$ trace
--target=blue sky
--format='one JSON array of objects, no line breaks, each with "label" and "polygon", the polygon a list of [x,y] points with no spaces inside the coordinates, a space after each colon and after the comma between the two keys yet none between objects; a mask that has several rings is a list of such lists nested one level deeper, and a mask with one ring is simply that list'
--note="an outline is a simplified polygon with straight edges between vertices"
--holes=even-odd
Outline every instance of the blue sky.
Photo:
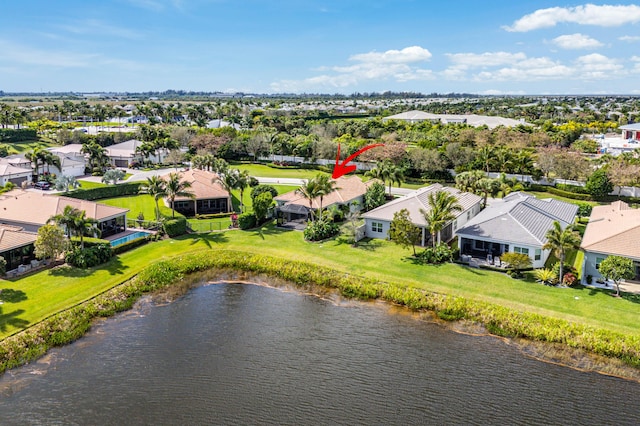
[{"label": "blue sky", "polygon": [[640,4],[626,2],[596,3],[562,3],[558,1],[468,0],[433,1],[419,0],[71,0],[25,0],[4,2],[0,16],[0,91],[131,91],[170,90],[320,93],[411,91],[427,93],[463,92],[489,94],[640,94]]}]

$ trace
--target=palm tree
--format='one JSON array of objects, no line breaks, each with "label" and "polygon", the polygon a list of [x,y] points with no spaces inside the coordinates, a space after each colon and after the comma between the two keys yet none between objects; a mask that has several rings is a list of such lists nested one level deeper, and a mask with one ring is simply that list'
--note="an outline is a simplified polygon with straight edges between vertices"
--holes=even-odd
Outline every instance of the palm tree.
[{"label": "palm tree", "polygon": [[315,182],[317,187],[319,199],[319,217],[322,218],[323,216],[323,198],[327,195],[340,188],[336,188],[336,181],[330,178],[328,175],[318,174],[315,178]]},{"label": "palm tree", "polygon": [[89,167],[91,172],[101,173],[109,162],[109,159],[107,155],[106,149],[94,141],[91,141],[82,145],[81,152],[89,156]]},{"label": "palm tree", "polygon": [[[212,179],[212,183],[218,182],[222,185],[225,190],[231,195],[232,190],[237,187],[237,169],[232,169],[222,174],[218,174],[218,176]],[[231,212],[233,207],[231,203],[228,207],[229,212]]]},{"label": "palm tree", "polygon": [[250,180],[250,176],[248,170],[241,170],[243,171],[236,170],[236,183],[235,188],[239,190],[240,194],[240,206],[241,214],[243,211],[243,194],[245,189],[249,186]]},{"label": "palm tree", "polygon": [[94,237],[98,237],[101,232],[96,226],[98,223],[97,219],[90,218],[86,216],[86,211],[81,210],[79,214],[75,216],[73,223],[73,232],[80,237],[81,249],[84,249],[84,243],[83,239],[84,235],[90,235]]},{"label": "palm tree", "polygon": [[481,148],[477,151],[477,155],[476,159],[483,164],[483,165],[486,170],[487,177],[489,175],[491,163],[492,163],[494,158],[493,147],[486,145]]},{"label": "palm tree", "polygon": [[44,167],[45,164],[47,167],[47,174],[49,174],[49,167],[52,166],[56,166],[61,173],[61,159],[55,154],[49,151],[43,151],[43,154],[41,158]]},{"label": "palm tree", "polygon": [[296,193],[300,194],[303,198],[307,199],[309,203],[309,211],[311,215],[311,220],[315,221],[313,210],[313,200],[320,195],[320,191],[315,179],[309,179],[304,181],[303,185],[300,186],[296,191]]},{"label": "palm tree", "polygon": [[150,195],[154,198],[155,204],[156,217],[156,221],[160,221],[159,199],[167,195],[166,192],[166,181],[160,176],[155,175],[147,178],[146,184],[141,185],[140,189],[140,193],[145,193]]},{"label": "palm tree", "polygon": [[457,198],[452,194],[445,191],[437,191],[439,192],[429,194],[428,198],[429,210],[420,209],[421,213],[424,217],[431,235],[433,248],[436,246],[436,235],[439,244],[441,230],[450,222],[457,217],[454,213],[462,211],[462,208],[458,202]]},{"label": "palm tree", "polygon": [[563,229],[561,225],[558,221],[554,221],[553,226],[546,234],[547,241],[542,248],[545,249],[551,249],[558,258],[560,263],[559,276],[559,282],[562,282],[564,262],[567,250],[574,250],[580,247],[581,238],[579,234],[574,230],[572,224]]},{"label": "palm tree", "polygon": [[55,215],[49,218],[48,223],[53,222],[60,226],[64,227],[69,238],[73,235],[80,236],[81,249],[84,249],[84,244],[83,237],[88,234],[90,235],[97,236],[100,234],[100,230],[95,226],[98,222],[97,220],[86,216],[86,211],[75,208],[68,204],[64,209],[62,214]]},{"label": "palm tree", "polygon": [[34,169],[34,176],[38,176],[40,174],[39,171],[40,162],[45,154],[43,153],[43,149],[39,147],[35,147],[32,151],[25,153],[25,158],[30,161],[33,165]]},{"label": "palm tree", "polygon": [[48,219],[47,223],[53,223],[64,228],[67,237],[71,238],[73,228],[73,224],[75,217],[79,214],[79,210],[68,205],[64,207],[63,213],[52,216]]},{"label": "palm tree", "polygon": [[187,197],[192,199],[196,196],[188,189],[192,187],[190,182],[181,180],[180,174],[176,173],[170,173],[167,181],[165,187],[165,196],[169,199],[170,205],[172,209],[172,218],[175,218],[175,213],[174,202],[176,197]]}]

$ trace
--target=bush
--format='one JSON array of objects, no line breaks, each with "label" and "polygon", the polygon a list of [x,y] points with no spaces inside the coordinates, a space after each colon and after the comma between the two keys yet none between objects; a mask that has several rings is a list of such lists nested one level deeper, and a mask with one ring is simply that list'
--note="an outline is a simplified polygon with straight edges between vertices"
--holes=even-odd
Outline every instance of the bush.
[{"label": "bush", "polygon": [[613,190],[613,185],[610,180],[606,173],[606,171],[602,169],[598,169],[592,173],[587,180],[585,187],[586,191],[592,196],[596,198],[605,197],[610,194]]},{"label": "bush", "polygon": [[110,260],[113,255],[112,249],[109,243],[100,243],[89,247],[85,247],[83,250],[80,246],[76,246],[65,254],[65,261],[72,266],[80,268],[88,268],[102,264]]},{"label": "bush", "polygon": [[163,229],[166,234],[170,237],[174,237],[185,234],[187,231],[187,222],[186,218],[183,217],[171,219],[164,221],[163,225]]},{"label": "bush", "polygon": [[0,275],[4,275],[6,272],[6,267],[7,263],[4,257],[2,256],[0,256]]},{"label": "bush", "polygon": [[32,140],[37,139],[37,131],[34,129],[30,129],[26,128],[22,129],[10,129],[6,128],[4,129],[0,129],[0,141],[5,142],[18,142],[28,140]]},{"label": "bush", "polygon": [[331,220],[323,218],[318,220],[314,222],[308,222],[306,227],[303,232],[304,239],[308,241],[318,241],[326,239],[334,236],[339,233],[339,226]]},{"label": "bush", "polygon": [[272,197],[274,198],[278,196],[278,192],[273,186],[269,185],[260,184],[252,188],[250,194],[252,201],[256,199],[255,198],[263,193],[267,192],[271,193]]},{"label": "bush", "polygon": [[453,251],[448,245],[444,243],[440,243],[434,247],[428,247],[423,251],[418,253],[416,256],[420,264],[439,264],[447,262],[451,262],[453,258]]},{"label": "bush", "polygon": [[559,183],[555,185],[556,188],[563,191],[575,193],[580,194],[589,194],[584,186],[565,184],[561,184]]},{"label": "bush", "polygon": [[100,187],[89,189],[79,189],[64,195],[73,198],[80,199],[89,201],[107,198],[111,198],[130,195],[137,195],[143,182],[134,182],[132,183],[122,183],[117,185]]},{"label": "bush", "polygon": [[564,275],[562,282],[565,285],[570,287],[576,284],[577,278],[573,273],[569,272],[565,274]]},{"label": "bush", "polygon": [[244,213],[238,216],[238,224],[239,228],[243,230],[250,229],[256,227],[257,223],[257,219],[254,213]]}]

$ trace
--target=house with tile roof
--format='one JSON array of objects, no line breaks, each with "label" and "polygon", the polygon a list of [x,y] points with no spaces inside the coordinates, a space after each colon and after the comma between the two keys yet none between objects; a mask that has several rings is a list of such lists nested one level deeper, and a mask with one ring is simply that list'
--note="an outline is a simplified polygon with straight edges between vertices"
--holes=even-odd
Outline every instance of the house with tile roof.
[{"label": "house with tile roof", "polygon": [[103,238],[122,232],[126,229],[126,215],[129,210],[90,201],[61,196],[47,194],[37,191],[26,191],[20,189],[16,189],[0,195],[0,224],[22,227],[27,232],[36,232],[54,215],[62,214],[66,206],[71,206],[86,213],[86,217],[97,220],[97,227],[100,231]]},{"label": "house with tile roof", "polygon": [[6,272],[18,268],[19,265],[28,264],[31,260],[35,259],[34,254],[34,244],[37,238],[37,234],[33,232],[26,232],[22,227],[0,224],[0,255],[6,260]]},{"label": "house with tile roof", "polygon": [[427,187],[421,188],[413,192],[367,212],[362,215],[365,221],[365,235],[370,238],[377,238],[384,239],[388,238],[389,229],[395,213],[403,209],[408,209],[412,223],[422,230],[421,246],[429,245],[431,236],[427,228],[427,224],[421,210],[430,211],[430,206],[428,202],[429,195],[442,191],[448,192],[455,197],[462,208],[461,212],[455,213],[457,218],[445,225],[440,234],[440,241],[448,242],[453,238],[455,230],[464,225],[472,218],[480,212],[482,197],[471,193],[463,192],[458,189],[437,184],[433,184]]},{"label": "house with tile roof", "polygon": [[[172,207],[178,212],[187,216],[193,216],[203,214],[212,214],[230,212],[232,208],[231,194],[217,181],[217,174],[209,171],[195,169],[179,172],[181,181],[188,181],[192,186],[188,189],[194,194],[195,198],[183,197],[176,197]],[[165,204],[170,205],[170,203],[167,199]]]},{"label": "house with tile roof", "polygon": [[507,252],[513,252],[526,254],[531,258],[534,269],[543,267],[551,251],[542,249],[547,242],[546,233],[553,228],[553,222],[558,221],[563,229],[574,222],[578,209],[576,205],[552,199],[538,199],[532,195],[520,192],[510,194],[501,200],[497,200],[455,232],[459,239],[460,254],[483,258],[491,256],[493,258],[498,257]]},{"label": "house with tile roof", "polygon": [[607,256],[614,255],[625,257],[633,260],[636,273],[636,280],[640,279],[640,209],[633,209],[626,203],[622,201],[617,201],[608,205],[594,206],[582,240],[581,248],[584,252],[583,271],[583,277],[590,275],[597,280],[603,278],[599,272],[599,265]]},{"label": "house with tile roof", "polygon": [[105,148],[107,156],[109,157],[111,163],[114,167],[125,168],[130,167],[131,164],[136,163],[142,163],[145,159],[153,163],[161,163],[161,155],[156,155],[152,154],[145,158],[136,150],[145,142],[134,139],[131,140],[112,145]]},{"label": "house with tile roof", "polygon": [[[357,202],[358,209],[361,209],[364,204],[364,195],[368,187],[378,180],[370,180],[364,183],[357,175],[346,175],[335,180],[335,187],[336,189],[322,198],[322,205],[323,209],[330,208],[331,206],[346,207],[353,209],[353,202]],[[276,202],[276,209],[278,213],[284,215],[287,221],[298,220],[306,220],[310,209],[308,199],[304,198],[301,194],[294,190],[280,195],[274,198]],[[311,207],[314,211],[320,209],[320,198],[318,197],[311,201]]]}]

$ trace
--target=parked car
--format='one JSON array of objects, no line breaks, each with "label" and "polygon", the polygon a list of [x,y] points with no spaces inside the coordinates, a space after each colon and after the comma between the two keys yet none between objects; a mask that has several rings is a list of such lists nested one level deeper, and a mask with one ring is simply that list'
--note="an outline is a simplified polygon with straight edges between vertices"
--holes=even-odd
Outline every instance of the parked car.
[{"label": "parked car", "polygon": [[46,181],[39,181],[34,184],[34,187],[37,189],[45,190],[49,190],[51,187],[50,183]]}]

